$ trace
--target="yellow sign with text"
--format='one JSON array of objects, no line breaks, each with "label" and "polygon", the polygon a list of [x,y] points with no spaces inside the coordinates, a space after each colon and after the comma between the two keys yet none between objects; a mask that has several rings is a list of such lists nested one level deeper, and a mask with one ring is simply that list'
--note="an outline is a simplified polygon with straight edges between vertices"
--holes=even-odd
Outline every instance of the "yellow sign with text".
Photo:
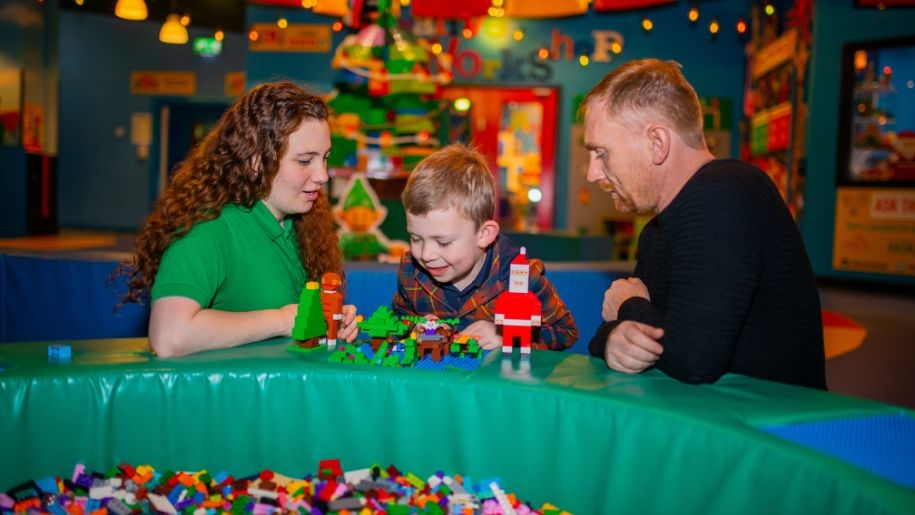
[{"label": "yellow sign with text", "polygon": [[194,96],[196,89],[196,73],[179,71],[133,71],[130,78],[130,88],[131,94],[138,95]]},{"label": "yellow sign with text", "polygon": [[257,52],[330,52],[332,40],[331,26],[319,24],[290,24],[283,29],[275,24],[260,23],[252,26],[251,32],[256,34],[256,38],[249,38],[249,50]]},{"label": "yellow sign with text", "polygon": [[837,192],[833,265],[834,270],[915,276],[915,189],[839,188]]}]

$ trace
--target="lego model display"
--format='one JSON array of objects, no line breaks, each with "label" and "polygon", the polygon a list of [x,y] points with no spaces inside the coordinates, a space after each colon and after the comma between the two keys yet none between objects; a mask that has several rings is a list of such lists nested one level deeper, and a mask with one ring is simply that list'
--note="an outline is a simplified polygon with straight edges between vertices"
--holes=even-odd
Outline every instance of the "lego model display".
[{"label": "lego model display", "polygon": [[497,479],[474,482],[469,478],[437,472],[425,479],[411,472],[402,472],[392,465],[385,468],[376,465],[363,469],[343,472],[339,460],[321,460],[317,474],[294,478],[267,470],[247,476],[234,477],[224,471],[212,474],[205,470],[194,472],[176,471],[158,472],[148,465],[120,464],[104,472],[91,472],[78,463],[69,478],[47,477],[26,481],[0,495],[0,514],[27,513],[77,514],[88,513],[127,515],[135,513],[218,513],[241,514],[304,513],[318,515],[338,513],[408,514],[413,513],[444,514],[517,514],[536,513],[555,515],[566,514],[548,502],[536,509],[520,500],[515,494],[507,494]]},{"label": "lego model display", "polygon": [[[324,320],[318,321],[317,315],[300,315],[296,320],[313,320],[312,325],[301,331],[294,331],[294,338],[299,341],[287,348],[291,352],[310,352],[316,349],[326,348],[320,343],[327,342],[326,349],[333,351],[328,358],[329,362],[398,367],[408,367],[442,369],[452,368],[471,370],[478,367],[486,353],[470,335],[456,334],[453,328],[457,323],[457,319],[438,319],[410,316],[399,317],[386,306],[381,306],[367,319],[357,319],[361,334],[367,337],[339,346],[331,345],[329,339],[322,340],[309,336],[306,340],[298,336],[313,334],[311,328],[320,329]],[[306,286],[302,297],[307,306],[300,305],[300,314],[303,309],[317,312],[307,292],[313,291]]]},{"label": "lego model display", "polygon": [[[399,316],[386,306],[379,307],[368,318],[356,317],[360,335],[368,336],[340,346],[336,345],[337,322],[342,318],[342,294],[338,291],[341,281],[337,274],[324,274],[321,293],[315,281],[307,283],[301,294],[298,314],[292,336],[298,342],[288,347],[289,352],[308,352],[325,347],[332,352],[329,362],[373,365],[377,366],[472,370],[479,366],[486,353],[472,335],[458,333],[453,328],[459,324],[459,319],[440,319],[433,317]],[[526,258],[526,250],[523,246],[520,253],[511,263],[509,289],[498,296],[495,307],[495,324],[502,328],[503,354],[510,355],[517,344],[523,359],[529,358],[532,346],[532,329],[540,325],[542,312],[541,303],[529,289],[530,266]]]}]

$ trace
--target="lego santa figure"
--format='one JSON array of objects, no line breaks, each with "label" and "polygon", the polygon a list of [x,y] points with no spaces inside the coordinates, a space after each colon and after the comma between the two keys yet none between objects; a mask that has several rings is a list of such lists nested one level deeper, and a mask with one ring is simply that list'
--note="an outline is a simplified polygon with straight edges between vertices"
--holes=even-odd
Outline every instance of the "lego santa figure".
[{"label": "lego santa figure", "polygon": [[519,344],[522,354],[530,354],[531,348],[532,327],[540,327],[542,310],[541,303],[537,297],[529,291],[529,281],[530,267],[526,257],[526,250],[523,246],[520,252],[512,261],[510,265],[509,291],[502,292],[496,300],[495,309],[495,324],[502,327],[502,352],[510,355],[516,342]]}]

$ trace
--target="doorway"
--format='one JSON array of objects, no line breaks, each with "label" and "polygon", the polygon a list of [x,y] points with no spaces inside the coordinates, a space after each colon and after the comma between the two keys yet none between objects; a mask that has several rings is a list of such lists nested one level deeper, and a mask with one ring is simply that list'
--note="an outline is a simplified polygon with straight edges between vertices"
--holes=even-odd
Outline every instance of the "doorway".
[{"label": "doorway", "polygon": [[168,184],[176,168],[215,125],[228,107],[228,103],[169,103],[161,106],[159,113],[161,133],[160,138],[161,144],[159,159],[158,188],[153,189],[159,196]]},{"label": "doorway", "polygon": [[[553,229],[554,211],[556,131],[559,89],[555,87],[536,87],[532,88],[473,86],[449,86],[444,89],[443,96],[453,102],[462,98],[464,125],[450,141],[462,140],[474,145],[486,158],[494,175],[497,188],[497,219],[504,230],[513,231],[536,231]],[[462,127],[452,119],[451,127]]]}]

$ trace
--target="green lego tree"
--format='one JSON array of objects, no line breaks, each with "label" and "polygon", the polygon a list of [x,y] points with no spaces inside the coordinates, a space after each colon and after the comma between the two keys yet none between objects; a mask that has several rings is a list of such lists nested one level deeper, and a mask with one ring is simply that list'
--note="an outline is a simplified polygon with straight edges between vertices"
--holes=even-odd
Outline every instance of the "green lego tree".
[{"label": "green lego tree", "polygon": [[300,346],[308,348],[317,346],[320,338],[326,336],[328,328],[323,314],[320,296],[319,284],[314,281],[308,281],[301,291],[297,313],[292,332],[292,338],[301,342]]},{"label": "green lego tree", "polygon": [[409,328],[405,323],[386,306],[382,305],[367,319],[357,323],[359,329],[367,333],[372,340],[372,346],[375,351],[380,347],[381,343],[388,340],[388,338],[399,338],[403,336]]}]

